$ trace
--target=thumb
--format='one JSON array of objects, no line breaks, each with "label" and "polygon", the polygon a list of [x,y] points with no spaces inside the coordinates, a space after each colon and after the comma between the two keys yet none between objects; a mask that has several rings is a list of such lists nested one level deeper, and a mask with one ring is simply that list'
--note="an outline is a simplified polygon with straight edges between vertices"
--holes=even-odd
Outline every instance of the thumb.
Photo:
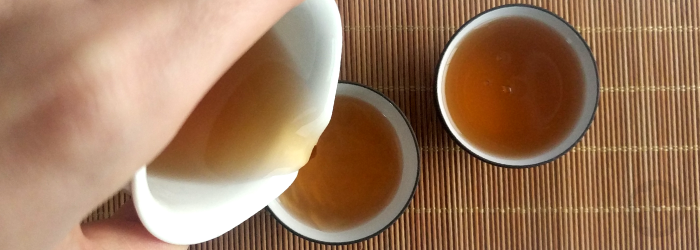
[{"label": "thumb", "polygon": [[189,246],[174,245],[161,241],[148,232],[139,219],[132,201],[127,201],[112,218],[83,225],[82,232],[84,236],[82,245],[87,249],[130,249],[137,250],[141,249],[166,250],[185,250]]}]

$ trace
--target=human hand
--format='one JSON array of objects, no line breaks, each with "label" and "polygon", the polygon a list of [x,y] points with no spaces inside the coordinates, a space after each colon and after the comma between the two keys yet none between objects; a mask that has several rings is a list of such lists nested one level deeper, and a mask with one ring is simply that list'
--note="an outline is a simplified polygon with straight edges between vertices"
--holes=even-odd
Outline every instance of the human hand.
[{"label": "human hand", "polygon": [[217,79],[271,26],[300,0],[198,0],[180,1],[158,0],[147,1],[135,0],[90,1],[80,0],[0,0],[0,201],[0,241],[5,249],[22,249],[83,248],[97,245],[86,243],[94,238],[114,243],[136,242],[147,249],[151,246],[173,247],[150,237],[139,226],[115,219],[86,226],[82,232],[77,225],[86,214],[126,183],[138,168],[152,160],[172,138],[196,104]]}]

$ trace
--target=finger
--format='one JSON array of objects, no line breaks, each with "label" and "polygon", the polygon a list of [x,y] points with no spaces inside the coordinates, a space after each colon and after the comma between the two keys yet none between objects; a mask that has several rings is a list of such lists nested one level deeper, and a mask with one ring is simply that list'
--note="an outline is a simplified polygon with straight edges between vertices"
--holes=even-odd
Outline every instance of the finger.
[{"label": "finger", "polygon": [[82,226],[82,233],[84,237],[82,245],[89,249],[130,249],[137,250],[141,249],[166,250],[185,250],[189,246],[175,245],[166,243],[156,238],[146,230],[138,218],[132,201],[127,201],[112,218],[87,224]]}]

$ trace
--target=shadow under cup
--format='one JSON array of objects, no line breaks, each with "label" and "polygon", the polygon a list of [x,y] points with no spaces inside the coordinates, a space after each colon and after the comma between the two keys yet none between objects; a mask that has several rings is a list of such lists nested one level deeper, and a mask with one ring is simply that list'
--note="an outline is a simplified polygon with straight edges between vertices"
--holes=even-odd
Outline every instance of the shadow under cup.
[{"label": "shadow under cup", "polygon": [[[445,126],[458,144],[477,158],[497,166],[515,168],[531,167],[543,164],[558,158],[572,148],[584,135],[591,123],[597,107],[599,92],[598,74],[595,61],[589,47],[577,31],[565,21],[551,12],[537,7],[526,5],[504,5],[481,13],[464,24],[453,36],[443,52],[437,71],[436,90],[438,107]],[[552,30],[561,37],[573,52],[575,60],[578,60],[583,81],[582,101],[580,114],[573,122],[573,127],[565,132],[563,139],[555,141],[555,145],[547,148],[543,152],[522,156],[513,157],[494,153],[479,147],[475,141],[460,131],[448,108],[446,85],[448,69],[457,50],[462,42],[477,29],[496,20],[504,20],[504,18],[525,18],[539,22]],[[506,124],[506,126],[518,126],[518,124]],[[509,39],[505,34],[503,39]]]}]

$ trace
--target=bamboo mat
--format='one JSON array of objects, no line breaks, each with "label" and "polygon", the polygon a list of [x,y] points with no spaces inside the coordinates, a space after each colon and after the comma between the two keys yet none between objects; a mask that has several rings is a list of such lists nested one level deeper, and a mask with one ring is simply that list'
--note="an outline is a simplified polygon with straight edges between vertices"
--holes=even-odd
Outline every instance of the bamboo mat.
[{"label": "bamboo mat", "polygon": [[[406,114],[416,132],[422,151],[422,170],[420,183],[414,199],[403,216],[385,232],[369,240],[348,246],[334,247],[314,244],[294,236],[283,228],[264,210],[238,227],[214,240],[190,247],[191,249],[539,249],[641,249],[700,248],[700,18],[700,0],[529,1],[438,0],[424,1],[344,0],[338,3],[344,26],[344,42],[341,79],[366,84],[384,93],[397,103]],[[598,112],[588,133],[572,151],[552,163],[534,169],[512,170],[495,167],[479,161],[458,148],[443,128],[436,113],[434,93],[435,68],[440,53],[450,37],[459,26],[478,13],[495,6],[515,2],[533,4],[550,10],[571,23],[588,42],[597,60],[601,81],[601,95]],[[128,197],[119,194],[97,209],[87,220],[109,217]]]}]

